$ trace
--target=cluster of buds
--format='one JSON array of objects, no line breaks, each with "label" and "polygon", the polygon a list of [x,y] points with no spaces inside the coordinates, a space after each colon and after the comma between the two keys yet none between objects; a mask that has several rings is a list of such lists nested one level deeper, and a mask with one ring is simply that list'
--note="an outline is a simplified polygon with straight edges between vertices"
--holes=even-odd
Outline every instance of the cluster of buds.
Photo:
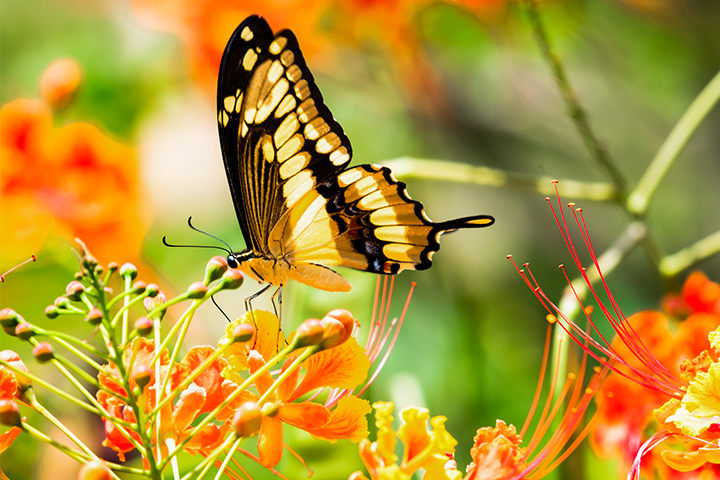
[{"label": "cluster of buds", "polygon": [[[306,319],[286,340],[276,315],[253,309],[228,326],[217,347],[183,345],[191,321],[198,307],[223,290],[237,289],[244,281],[240,271],[229,268],[224,257],[214,257],[208,262],[203,280],[193,283],[181,294],[168,299],[157,285],[138,280],[138,269],[132,264],[101,266],[79,241],[79,271],[58,298],[44,310],[47,319],[76,318],[87,324],[85,339],[30,323],[9,307],[0,311],[0,323],[5,333],[31,344],[36,361],[57,368],[75,389],[75,393],[52,385],[28,370],[14,351],[0,353],[0,372],[16,385],[9,398],[0,397],[0,422],[12,427],[0,441],[6,447],[22,432],[54,446],[84,465],[78,478],[117,478],[120,473],[156,478],[171,470],[176,478],[200,478],[218,470],[235,477],[240,473],[228,461],[237,453],[273,471],[284,452],[283,425],[293,425],[329,442],[345,438],[358,442],[366,436],[369,404],[352,393],[366,378],[372,362],[380,352],[376,338],[387,338],[386,324],[396,326],[385,317],[372,326],[380,329],[364,349],[357,343],[356,319],[346,310],[333,310],[320,319]],[[117,452],[117,460],[101,459],[42,405],[31,391],[33,382],[98,416],[106,427],[103,445]],[[22,408],[29,406],[65,434],[71,446],[51,439],[34,426],[37,417],[22,418]],[[179,454],[202,454],[201,460],[183,476],[179,475]],[[125,454],[137,451],[143,459],[143,467],[126,465]],[[240,443],[257,436],[252,448]],[[190,303],[183,312],[172,307]]]}]

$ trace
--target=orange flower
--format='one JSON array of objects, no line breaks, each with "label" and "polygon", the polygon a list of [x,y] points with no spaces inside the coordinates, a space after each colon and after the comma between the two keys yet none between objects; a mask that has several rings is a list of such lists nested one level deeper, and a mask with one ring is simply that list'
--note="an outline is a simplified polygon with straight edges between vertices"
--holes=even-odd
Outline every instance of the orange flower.
[{"label": "orange flower", "polygon": [[[353,396],[347,396],[339,400],[332,409],[322,404],[310,401],[298,402],[300,397],[326,387],[333,388],[352,389],[366,378],[369,367],[369,361],[363,349],[357,343],[353,337],[338,346],[314,354],[277,384],[275,378],[268,372],[260,374],[255,383],[258,395],[248,393],[245,398],[260,405],[263,413],[258,445],[260,463],[269,468],[274,467],[281,459],[283,452],[283,423],[305,430],[315,437],[333,442],[340,438],[357,442],[367,434],[367,423],[365,416],[370,410],[368,402]],[[251,375],[259,371],[277,352],[275,341],[278,337],[278,322],[276,317],[268,312],[254,310],[228,328],[231,332],[236,323],[246,323],[255,322],[258,337],[246,343],[253,348],[249,351],[242,348],[234,351],[227,363],[232,367],[224,374],[234,381],[238,381],[237,372],[233,373],[231,368],[247,366]],[[296,357],[287,357],[281,375],[289,369]],[[300,370],[305,372],[301,379]]]},{"label": "orange flower", "polygon": [[81,237],[92,246],[101,259],[113,254],[129,257],[137,256],[142,238],[137,202],[137,193],[134,150],[109,138],[93,125],[78,122],[58,127],[54,126],[51,111],[47,104],[38,100],[17,99],[0,108],[0,193],[3,199],[4,212],[0,229],[4,244],[3,254],[10,263],[40,249],[51,234],[68,238]]},{"label": "orange flower", "polygon": [[[163,350],[158,361],[162,379],[170,375],[169,385],[174,401],[163,407],[160,420],[163,443],[169,439],[179,442],[184,440],[193,429],[192,424],[201,414],[209,412],[222,403],[233,390],[235,386],[226,382],[221,373],[227,365],[223,359],[217,359],[199,373],[188,386],[178,391],[178,386],[200,366],[215,350],[211,347],[193,347],[182,362],[171,366],[167,350]],[[137,424],[136,413],[127,401],[128,394],[118,381],[120,371],[117,365],[109,363],[98,376],[102,388],[97,394],[98,402],[115,418]],[[220,423],[210,423],[201,428],[183,448],[192,453],[208,452],[220,444],[230,427],[228,420],[233,416],[232,407],[228,406],[214,418]],[[123,462],[124,454],[136,448],[128,437],[140,442],[141,438],[137,433],[104,417],[106,437],[102,444],[117,452]],[[124,370],[132,372],[150,365],[155,356],[154,342],[141,337],[134,340],[126,350],[124,357]],[[157,383],[155,366],[146,370],[150,377],[144,381],[141,405],[145,413],[151,412],[157,404],[156,395]],[[139,385],[131,374],[130,385],[133,390]],[[151,422],[148,418],[148,424],[140,427],[150,428]]]},{"label": "orange flower", "polygon": [[474,445],[471,450],[473,462],[468,469],[468,474],[465,480],[496,480],[512,477],[526,468],[525,459],[525,449],[520,447],[522,439],[517,433],[513,425],[508,426],[501,420],[497,420],[495,428],[487,427],[479,429],[474,439]]},{"label": "orange flower", "polygon": [[[0,400],[22,400],[24,391],[31,386],[28,379],[0,364]],[[11,350],[4,350],[0,352],[0,360],[23,372],[29,372],[17,353]],[[0,433],[0,454],[8,448],[14,440],[22,431],[20,427],[14,426],[4,432]],[[0,468],[0,478],[3,472]]]},{"label": "orange flower", "polygon": [[708,334],[720,325],[717,307],[720,296],[720,286],[711,284],[704,276],[695,274],[688,279],[682,295],[669,297],[664,303],[665,307],[675,314],[690,315],[681,323],[675,322],[661,312],[650,311],[642,312],[627,318],[615,300],[602,274],[599,261],[595,254],[581,209],[569,204],[573,215],[604,291],[604,302],[590,279],[590,269],[585,268],[571,237],[564,211],[558,195],[559,211],[549,202],[555,219],[578,271],[602,314],[617,334],[611,343],[606,340],[591,316],[592,308],[585,306],[574,286],[571,291],[599,339],[597,340],[565,314],[550,300],[537,283],[531,273],[518,270],[528,285],[565,332],[591,356],[612,371],[599,393],[600,404],[591,443],[600,456],[619,458],[619,476],[624,477],[632,463],[632,471],[639,475],[641,460],[645,459],[643,466],[649,472],[672,472],[660,458],[661,449],[656,446],[674,434],[665,430],[653,435],[659,429],[653,418],[653,411],[671,400],[656,417],[662,422],[661,416],[668,417],[667,405],[674,405],[685,396],[688,380],[708,365],[707,358],[697,356],[709,348]]}]

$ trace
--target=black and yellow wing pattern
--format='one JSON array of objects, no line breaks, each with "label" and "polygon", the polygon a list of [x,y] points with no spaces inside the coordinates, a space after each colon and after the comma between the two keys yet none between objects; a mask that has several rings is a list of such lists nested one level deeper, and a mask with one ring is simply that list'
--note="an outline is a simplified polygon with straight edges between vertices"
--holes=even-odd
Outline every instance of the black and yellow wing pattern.
[{"label": "black and yellow wing pattern", "polygon": [[495,222],[491,216],[481,215],[434,223],[426,217],[421,203],[410,198],[403,183],[395,179],[388,168],[375,165],[361,165],[349,168],[352,152],[349,140],[327,107],[299,48],[296,37],[289,29],[274,33],[263,18],[251,15],[239,25],[229,40],[220,64],[217,105],[221,148],[232,197],[247,249],[232,256],[240,269],[258,281],[280,286],[292,279],[324,290],[345,291],[350,289],[349,283],[328,267],[340,266],[382,274],[395,274],[404,269],[422,270],[430,267],[432,256],[439,248],[439,238],[442,233],[462,228],[486,227]]}]

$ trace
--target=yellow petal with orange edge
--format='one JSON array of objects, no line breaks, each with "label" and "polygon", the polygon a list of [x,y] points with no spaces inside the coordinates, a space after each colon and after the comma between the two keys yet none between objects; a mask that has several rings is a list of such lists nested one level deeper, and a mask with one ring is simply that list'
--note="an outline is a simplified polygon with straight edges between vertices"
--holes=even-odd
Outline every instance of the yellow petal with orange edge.
[{"label": "yellow petal with orange edge", "polygon": [[720,464],[720,448],[717,444],[712,446],[703,446],[698,449],[698,453],[706,460],[711,463],[716,464]]},{"label": "yellow petal with orange edge", "polygon": [[[275,315],[269,312],[261,310],[254,310],[251,312],[247,312],[237,320],[228,324],[224,334],[218,342],[219,348],[225,348],[223,355],[228,360],[228,367],[223,371],[223,375],[237,383],[242,383],[242,379],[238,382],[238,375],[232,376],[233,368],[247,371],[247,357],[251,349],[257,351],[266,362],[277,354],[285,342],[284,336],[280,328],[279,321]],[[233,331],[236,326],[245,323],[253,325],[256,330],[256,334],[250,341],[242,343],[232,343],[233,337]]]},{"label": "yellow petal with orange edge", "polygon": [[288,401],[291,401],[317,388],[325,387],[351,389],[357,386],[366,378],[370,365],[369,360],[365,351],[354,338],[350,338],[339,346],[318,352],[310,357],[302,365],[306,370],[303,380]]},{"label": "yellow petal with orange edge", "polygon": [[427,422],[429,418],[429,412],[426,408],[412,407],[405,408],[401,412],[401,416],[403,420],[403,424],[398,429],[398,437],[404,445],[404,451],[402,464],[406,464],[422,451],[430,444],[431,438],[428,429]]},{"label": "yellow petal with orange edge", "polygon": [[368,401],[352,396],[348,396],[341,399],[332,411],[330,419],[324,426],[314,429],[306,429],[313,437],[323,439],[333,443],[338,439],[348,439],[354,442],[358,442],[366,437],[368,433],[368,427],[366,416],[371,410],[370,406]]},{"label": "yellow petal with orange edge", "polygon": [[666,464],[673,469],[682,472],[688,472],[699,468],[707,462],[698,452],[680,452],[669,450],[661,452],[661,457]]}]

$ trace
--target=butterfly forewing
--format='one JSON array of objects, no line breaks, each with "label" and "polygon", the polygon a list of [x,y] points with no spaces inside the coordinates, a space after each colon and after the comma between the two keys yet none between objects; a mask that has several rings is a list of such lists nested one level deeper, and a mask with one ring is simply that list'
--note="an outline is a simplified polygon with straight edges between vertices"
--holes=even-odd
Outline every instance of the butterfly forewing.
[{"label": "butterfly forewing", "polygon": [[486,226],[493,223],[492,217],[482,215],[438,223],[428,220],[420,203],[409,198],[403,183],[396,180],[388,168],[366,164],[347,169],[352,153],[349,140],[326,106],[303,57],[294,34],[287,29],[274,34],[264,19],[251,15],[236,29],[227,46],[220,67],[218,90],[218,118],[223,156],[236,213],[248,248],[253,254],[246,258],[245,270],[256,279],[282,286],[289,278],[326,290],[348,290],[350,285],[327,266],[340,266],[392,275],[404,269],[424,269],[430,267],[432,254],[439,249],[439,235],[455,229]]},{"label": "butterfly forewing", "polygon": [[268,239],[270,232],[284,212],[291,208],[321,181],[342,171],[351,158],[350,142],[326,106],[300,51],[294,34],[288,30],[274,34],[264,19],[252,15],[238,27],[228,43],[220,68],[218,91],[218,117],[223,156],[237,215],[247,244],[257,254],[269,253]]}]

